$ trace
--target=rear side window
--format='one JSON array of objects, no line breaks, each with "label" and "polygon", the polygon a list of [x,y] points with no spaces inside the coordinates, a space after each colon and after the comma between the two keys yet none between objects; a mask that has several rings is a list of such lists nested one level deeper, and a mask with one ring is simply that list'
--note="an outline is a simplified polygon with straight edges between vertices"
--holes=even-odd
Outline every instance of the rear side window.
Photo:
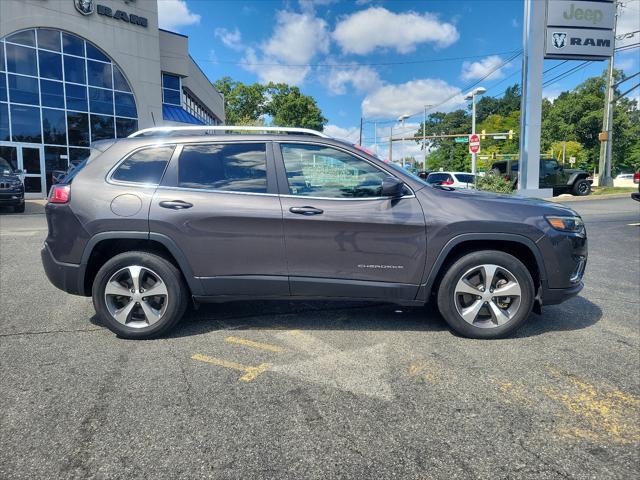
[{"label": "rear side window", "polygon": [[427,179],[427,183],[432,184],[438,183],[449,180],[450,178],[449,174],[441,173],[430,173]]},{"label": "rear side window", "polygon": [[112,176],[112,179],[120,181],[148,184],[159,184],[167,164],[169,162],[175,146],[171,146],[153,147],[140,150],[134,153],[119,166]]},{"label": "rear side window", "polygon": [[254,193],[267,193],[266,156],[266,145],[262,143],[239,143],[232,144],[185,145],[180,156],[178,168],[178,187]]},{"label": "rear side window", "polygon": [[455,176],[459,182],[464,183],[474,183],[474,176],[470,174],[456,174]]}]

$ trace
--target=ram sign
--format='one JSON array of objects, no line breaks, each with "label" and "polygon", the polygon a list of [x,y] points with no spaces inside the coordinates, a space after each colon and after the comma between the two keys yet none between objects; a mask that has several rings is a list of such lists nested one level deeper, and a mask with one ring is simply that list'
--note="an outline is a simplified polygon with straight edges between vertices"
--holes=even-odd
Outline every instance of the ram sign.
[{"label": "ram sign", "polygon": [[615,3],[610,1],[561,0],[547,0],[547,19],[545,43],[545,58],[554,59],[568,59],[601,60],[608,58],[612,55],[615,44],[613,29],[615,20]]}]

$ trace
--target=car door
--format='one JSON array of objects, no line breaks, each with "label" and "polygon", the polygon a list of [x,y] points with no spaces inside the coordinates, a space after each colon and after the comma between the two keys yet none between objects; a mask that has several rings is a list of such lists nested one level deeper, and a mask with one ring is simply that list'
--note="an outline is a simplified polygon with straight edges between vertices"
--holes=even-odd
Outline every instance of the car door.
[{"label": "car door", "polygon": [[246,141],[238,142],[210,141],[205,143],[184,144],[178,146],[165,175],[153,198],[149,218],[151,237],[160,236],[171,239],[187,260],[194,276],[200,281],[204,295],[218,295],[285,296],[289,294],[287,273],[284,252],[283,223],[274,170],[271,143]]},{"label": "car door", "polygon": [[557,176],[560,168],[556,160],[541,160],[540,167],[540,186],[545,187],[552,188],[558,184]]},{"label": "car door", "polygon": [[312,143],[281,143],[274,145],[283,212],[287,261],[292,295],[365,298],[414,298],[423,273],[426,250],[425,220],[421,206],[410,189],[406,186],[404,196],[393,199],[381,196],[381,183],[390,173],[371,161],[357,155],[345,148]]}]

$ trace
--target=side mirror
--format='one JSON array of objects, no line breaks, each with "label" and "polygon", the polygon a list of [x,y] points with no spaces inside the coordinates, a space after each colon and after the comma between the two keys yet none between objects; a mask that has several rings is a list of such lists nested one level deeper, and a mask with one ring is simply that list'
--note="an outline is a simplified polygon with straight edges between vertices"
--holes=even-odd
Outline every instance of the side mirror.
[{"label": "side mirror", "polygon": [[383,179],[381,192],[382,196],[387,196],[393,198],[400,198],[403,194],[404,186],[404,182],[395,177],[391,176],[388,176]]}]

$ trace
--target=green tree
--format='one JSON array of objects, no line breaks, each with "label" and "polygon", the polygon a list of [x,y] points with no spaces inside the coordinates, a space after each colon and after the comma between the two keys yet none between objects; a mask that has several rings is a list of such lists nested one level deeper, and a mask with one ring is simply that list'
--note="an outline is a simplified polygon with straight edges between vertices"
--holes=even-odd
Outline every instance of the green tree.
[{"label": "green tree", "polygon": [[323,115],[315,100],[311,97],[301,93],[298,87],[288,85],[283,83],[277,84],[271,83],[267,85],[256,83],[250,85],[234,80],[229,77],[223,77],[214,83],[215,88],[223,95],[225,103],[226,123],[230,125],[262,125],[268,123],[277,126],[312,128],[321,131],[327,120]]}]

